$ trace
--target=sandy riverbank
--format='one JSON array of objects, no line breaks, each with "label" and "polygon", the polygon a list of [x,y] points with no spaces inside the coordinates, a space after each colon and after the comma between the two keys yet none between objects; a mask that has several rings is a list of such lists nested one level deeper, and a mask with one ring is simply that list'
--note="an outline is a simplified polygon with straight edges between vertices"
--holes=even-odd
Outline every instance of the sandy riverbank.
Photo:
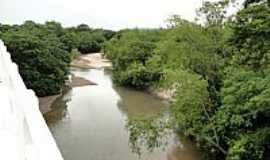
[{"label": "sandy riverbank", "polygon": [[42,114],[44,114],[50,111],[51,109],[52,104],[59,98],[61,97],[61,94],[57,95],[43,97],[39,97],[38,99],[39,101],[39,108]]},{"label": "sandy riverbank", "polygon": [[103,68],[112,69],[112,63],[108,60],[104,58],[103,57],[103,53],[90,53],[92,54],[87,54],[79,56],[79,57],[72,61],[71,66],[74,67],[82,68],[87,69],[99,69]]},{"label": "sandy riverbank", "polygon": [[[91,54],[88,54],[80,56],[71,62],[71,67],[73,67],[87,69],[99,69],[103,68],[112,69],[112,65],[110,61],[106,59],[103,58],[103,54],[101,53],[95,53]],[[174,89],[151,88],[150,88],[146,90],[148,93],[153,95],[163,100],[168,102],[172,102],[176,90]],[[62,97],[66,92],[65,91],[64,93],[57,95],[39,98],[40,108],[40,109],[43,114],[48,112],[52,109],[51,107],[57,99]],[[79,87],[89,85],[98,85],[96,83],[81,77],[77,77],[72,75],[71,80],[67,85],[69,89],[76,87]]]},{"label": "sandy riverbank", "polygon": [[[88,69],[95,69],[108,68],[112,68],[112,65],[110,61],[106,59],[103,58],[102,53],[95,53],[91,54],[88,54],[80,56],[74,60],[72,62],[70,66],[73,67]],[[65,91],[64,92],[58,95],[49,96],[45,97],[39,97],[39,104],[40,110],[43,114],[48,112],[51,111],[52,108],[51,108],[57,99],[62,97],[62,96],[67,92]],[[78,87],[90,85],[96,85],[98,84],[85,78],[74,76],[72,74],[70,82],[67,82],[67,89],[66,90],[68,90],[75,87]]]},{"label": "sandy riverbank", "polygon": [[175,89],[171,89],[155,88],[148,88],[147,91],[148,93],[153,95],[159,98],[159,99],[163,100],[167,102],[173,102],[174,100],[174,96],[176,91]]},{"label": "sandy riverbank", "polygon": [[71,81],[72,82],[67,83],[67,85],[64,91],[60,94],[51,96],[41,97],[37,98],[39,99],[39,106],[40,110],[43,114],[48,112],[51,111],[52,108],[51,107],[58,98],[60,98],[72,88],[77,87],[85,86],[90,85],[97,85],[97,83],[91,81],[83,78],[81,77],[72,76]]},{"label": "sandy riverbank", "polygon": [[85,86],[90,85],[96,85],[98,84],[94,82],[81,77],[73,76],[72,75],[72,79],[70,85],[72,88],[77,87]]}]

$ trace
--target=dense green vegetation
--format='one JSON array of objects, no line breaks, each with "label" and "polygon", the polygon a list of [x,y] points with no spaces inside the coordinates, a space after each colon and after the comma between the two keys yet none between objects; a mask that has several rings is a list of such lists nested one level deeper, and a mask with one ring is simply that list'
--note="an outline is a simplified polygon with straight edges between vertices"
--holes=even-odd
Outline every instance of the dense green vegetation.
[{"label": "dense green vegetation", "polygon": [[108,30],[94,29],[89,28],[87,25],[82,25],[72,28],[63,28],[60,23],[54,22],[47,22],[44,24],[38,24],[32,21],[27,21],[21,25],[12,25],[14,26],[0,24],[0,39],[2,39],[7,47],[7,49],[11,54],[13,61],[18,64],[20,73],[27,87],[33,89],[38,96],[44,96],[58,94],[65,84],[66,75],[68,74],[68,67],[74,55],[72,51],[73,49],[77,49],[83,53],[88,53],[100,51],[104,42],[113,36],[114,32]]},{"label": "dense green vegetation", "polygon": [[162,131],[162,125],[165,129],[170,128],[193,139],[199,149],[205,152],[208,159],[247,160],[265,160],[270,158],[270,85],[269,69],[270,47],[270,1],[258,0],[247,0],[235,16],[226,18],[226,11],[233,2],[225,0],[217,2],[204,2],[203,6],[198,11],[199,19],[204,25],[184,20],[177,16],[172,16],[168,21],[170,26],[166,29],[154,30],[122,30],[110,41],[105,45],[105,53],[112,61],[115,67],[114,78],[117,83],[139,89],[146,89],[151,87],[176,90],[170,109],[169,121],[148,120],[134,120],[127,125],[131,132],[130,141],[136,152],[139,152],[138,146],[143,142],[150,148],[156,147]]},{"label": "dense green vegetation", "polygon": [[151,86],[152,82],[157,81],[161,78],[162,74],[159,65],[160,61],[159,57],[154,57],[154,50],[156,47],[156,42],[159,41],[160,36],[162,33],[162,31],[156,30],[141,30],[135,29],[137,30],[127,30],[119,32],[112,40],[108,42],[105,48],[105,53],[108,58],[113,60],[114,70],[114,80],[120,84],[127,85],[140,89]]},{"label": "dense green vegetation", "polygon": [[99,52],[102,50],[104,42],[107,40],[111,39],[115,33],[115,32],[109,30],[95,29],[89,28],[89,26],[85,24],[82,24],[76,27],[67,28],[67,32],[68,32],[70,37],[74,37],[75,40],[76,38],[76,42],[77,43],[73,44],[82,54],[89,53]]},{"label": "dense green vegetation", "polygon": [[147,89],[151,88],[168,89],[175,91],[169,114],[164,116],[160,119],[155,118],[139,120],[131,120],[127,125],[131,133],[130,140],[132,146],[136,152],[140,152],[138,145],[145,143],[149,149],[160,146],[162,137],[168,133],[166,129],[171,129],[192,139],[198,148],[206,154],[206,159],[251,160],[263,160],[270,159],[270,51],[270,0],[246,0],[241,8],[234,16],[228,17],[226,12],[233,2],[229,0],[222,0],[217,2],[204,2],[203,6],[198,10],[198,22],[186,21],[175,15],[168,19],[168,27],[164,29],[134,29],[122,30],[116,33],[109,30],[93,29],[84,24],[75,27],[65,28],[56,22],[47,22],[43,24],[39,24],[32,21],[27,21],[21,25],[6,25],[0,24],[0,39],[3,39],[8,50],[11,54],[13,61],[18,64],[20,73],[27,87],[33,89],[38,96],[45,96],[59,93],[65,84],[69,64],[74,56],[74,50],[78,50],[81,54],[96,52],[104,50],[107,57],[112,60],[114,66],[113,77],[116,83],[138,89]]}]

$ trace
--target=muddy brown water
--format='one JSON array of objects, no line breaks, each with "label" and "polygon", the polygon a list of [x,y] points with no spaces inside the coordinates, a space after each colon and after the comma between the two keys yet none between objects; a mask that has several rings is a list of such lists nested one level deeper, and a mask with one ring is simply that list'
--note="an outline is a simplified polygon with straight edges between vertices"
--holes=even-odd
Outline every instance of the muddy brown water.
[{"label": "muddy brown water", "polygon": [[141,157],[131,151],[128,141],[129,137],[128,131],[125,127],[128,119],[132,117],[141,116],[148,116],[157,113],[163,112],[167,108],[165,103],[151,95],[130,89],[114,86],[112,82],[111,75],[108,71],[100,70],[85,70],[72,68],[71,72],[76,75],[96,82],[98,85],[78,87],[74,88],[55,103],[53,111],[46,114],[45,118],[54,137],[65,160],[200,160],[200,155],[194,149],[191,143],[184,138],[172,138],[166,148],[161,148],[157,149],[152,152],[143,152]]}]

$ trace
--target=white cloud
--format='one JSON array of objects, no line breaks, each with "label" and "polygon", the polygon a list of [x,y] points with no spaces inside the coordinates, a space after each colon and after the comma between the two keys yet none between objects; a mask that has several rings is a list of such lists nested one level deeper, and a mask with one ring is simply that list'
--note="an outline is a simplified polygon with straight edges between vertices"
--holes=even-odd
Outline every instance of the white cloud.
[{"label": "white cloud", "polygon": [[171,14],[178,14],[187,19],[193,20],[195,15],[195,9],[201,6],[202,0],[1,0],[0,5],[0,23],[19,24],[26,20],[33,20],[39,22],[44,22],[50,20],[60,21],[65,26],[72,26],[85,23],[92,27],[99,27],[113,29],[119,29],[128,27],[132,28],[137,27],[158,27],[164,24],[164,20]]}]

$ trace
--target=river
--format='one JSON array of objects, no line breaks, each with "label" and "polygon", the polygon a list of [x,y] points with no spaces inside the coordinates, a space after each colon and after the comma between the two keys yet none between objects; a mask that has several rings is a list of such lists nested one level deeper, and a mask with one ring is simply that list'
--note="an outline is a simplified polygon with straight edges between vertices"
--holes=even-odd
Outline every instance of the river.
[{"label": "river", "polygon": [[188,141],[181,137],[181,143],[178,138],[173,138],[165,149],[157,149],[152,152],[144,152],[141,157],[132,152],[128,144],[129,136],[128,132],[125,127],[128,119],[132,117],[141,116],[148,116],[152,114],[163,112],[167,108],[165,103],[151,95],[141,92],[113,85],[110,72],[103,70],[71,68],[71,72],[77,76],[85,78],[95,82],[99,85],[76,87],[71,90],[53,105],[53,110],[44,116],[65,160],[151,160],[200,160],[199,155]]}]

